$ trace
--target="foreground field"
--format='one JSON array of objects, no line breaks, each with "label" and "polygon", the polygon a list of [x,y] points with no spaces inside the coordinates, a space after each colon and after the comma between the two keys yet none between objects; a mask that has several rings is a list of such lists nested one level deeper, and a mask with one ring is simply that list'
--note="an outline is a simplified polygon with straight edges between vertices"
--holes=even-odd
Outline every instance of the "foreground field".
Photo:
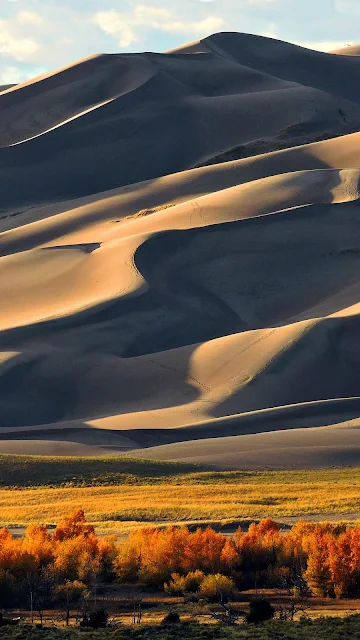
[{"label": "foreground field", "polygon": [[[259,626],[244,626],[233,628],[212,625],[202,626],[195,624],[181,624],[161,627],[143,625],[130,627],[126,625],[115,631],[105,631],[87,632],[86,638],[122,640],[147,640],[151,638],[158,640],[171,640],[175,637],[179,640],[298,640],[308,640],[313,637],[319,640],[337,640],[341,638],[360,638],[360,615],[345,618],[323,618],[315,621],[307,620],[296,623],[287,623],[275,621],[269,622]],[[0,638],[9,639],[55,640],[83,638],[84,634],[74,629],[69,630],[54,628],[44,629],[38,629],[29,626],[21,628],[11,628],[5,627],[0,630]]]},{"label": "foreground field", "polygon": [[176,465],[118,458],[102,459],[50,458],[12,456],[1,456],[0,461],[0,476],[5,486],[0,490],[0,525],[24,525],[30,522],[56,523],[63,515],[79,507],[84,509],[89,520],[102,528],[122,533],[143,523],[200,522],[228,524],[270,516],[285,522],[304,517],[312,519],[336,519],[352,521],[357,520],[360,504],[360,469],[336,469],[305,471],[257,472],[221,472],[197,470],[195,466]]}]

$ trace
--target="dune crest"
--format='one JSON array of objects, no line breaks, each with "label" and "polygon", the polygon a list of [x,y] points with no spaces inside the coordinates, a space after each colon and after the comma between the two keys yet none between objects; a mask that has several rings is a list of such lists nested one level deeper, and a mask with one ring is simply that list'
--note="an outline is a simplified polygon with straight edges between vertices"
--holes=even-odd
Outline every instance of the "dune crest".
[{"label": "dune crest", "polygon": [[0,452],[98,455],[119,453],[159,459],[180,459],[229,468],[313,467],[356,464],[359,458],[360,258],[360,131],[359,60],[356,46],[326,54],[271,39],[246,34],[220,33],[162,54],[96,55],[30,81],[0,89]]}]

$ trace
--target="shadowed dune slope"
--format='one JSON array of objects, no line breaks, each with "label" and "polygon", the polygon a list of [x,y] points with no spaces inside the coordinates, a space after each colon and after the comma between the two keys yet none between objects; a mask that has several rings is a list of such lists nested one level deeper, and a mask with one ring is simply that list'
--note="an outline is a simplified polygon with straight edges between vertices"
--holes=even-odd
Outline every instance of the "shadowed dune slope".
[{"label": "shadowed dune slope", "polygon": [[[269,39],[243,34],[218,34],[164,54],[100,55],[2,91],[0,101],[0,452],[96,455],[123,452],[158,459],[182,459],[226,468],[305,467],[359,464],[360,447],[360,314],[360,120],[359,63],[355,55],[322,54]],[[228,150],[265,141],[267,149],[279,149],[279,139],[285,148],[217,164],[213,159]]]},{"label": "shadowed dune slope", "polygon": [[317,52],[284,42],[250,34],[226,33],[219,33],[205,38],[205,43],[210,50],[225,58],[250,67],[260,72],[273,75],[284,80],[298,83],[318,89],[358,102],[360,97],[360,90],[357,85],[358,71],[358,61],[348,57],[334,57],[330,54]]}]

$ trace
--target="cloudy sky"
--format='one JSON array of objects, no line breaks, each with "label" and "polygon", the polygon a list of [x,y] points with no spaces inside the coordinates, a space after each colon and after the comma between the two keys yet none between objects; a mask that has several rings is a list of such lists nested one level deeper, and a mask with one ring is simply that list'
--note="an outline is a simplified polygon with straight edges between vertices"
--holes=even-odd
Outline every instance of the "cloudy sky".
[{"label": "cloudy sky", "polygon": [[253,33],[281,39],[322,50],[327,50],[360,42],[360,0],[84,0],[0,0],[0,84],[18,82],[52,69],[60,67],[93,53],[106,52],[162,51],[218,31],[236,31]]}]

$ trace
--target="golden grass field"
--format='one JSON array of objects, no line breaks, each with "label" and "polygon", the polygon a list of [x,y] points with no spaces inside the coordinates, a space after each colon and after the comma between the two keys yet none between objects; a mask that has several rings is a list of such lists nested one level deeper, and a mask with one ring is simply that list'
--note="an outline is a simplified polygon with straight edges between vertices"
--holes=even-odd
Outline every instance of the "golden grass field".
[{"label": "golden grass field", "polygon": [[[0,458],[0,471],[2,466],[16,463],[23,471],[23,477],[28,472],[33,478],[33,487],[11,485],[0,489],[0,525],[25,525],[30,522],[56,523],[66,514],[79,507],[84,509],[89,521],[98,524],[99,528],[109,529],[120,533],[150,523],[192,522],[233,523],[270,516],[286,522],[286,518],[307,518],[356,520],[360,507],[360,469],[337,469],[302,471],[240,472],[194,471],[194,467],[185,470],[179,466],[162,464],[147,467],[147,461],[126,460],[119,458],[108,461],[110,475],[104,471],[103,475],[96,477],[97,485],[93,486],[95,470],[102,465],[102,460],[54,458],[27,457],[5,457]],[[81,477],[63,483],[63,486],[51,486],[43,471],[42,481],[34,476],[34,469],[46,463],[49,479],[56,469],[58,482],[69,477],[73,464],[83,469]],[[119,478],[109,485],[109,478]],[[78,479],[83,485],[76,486]]]}]

